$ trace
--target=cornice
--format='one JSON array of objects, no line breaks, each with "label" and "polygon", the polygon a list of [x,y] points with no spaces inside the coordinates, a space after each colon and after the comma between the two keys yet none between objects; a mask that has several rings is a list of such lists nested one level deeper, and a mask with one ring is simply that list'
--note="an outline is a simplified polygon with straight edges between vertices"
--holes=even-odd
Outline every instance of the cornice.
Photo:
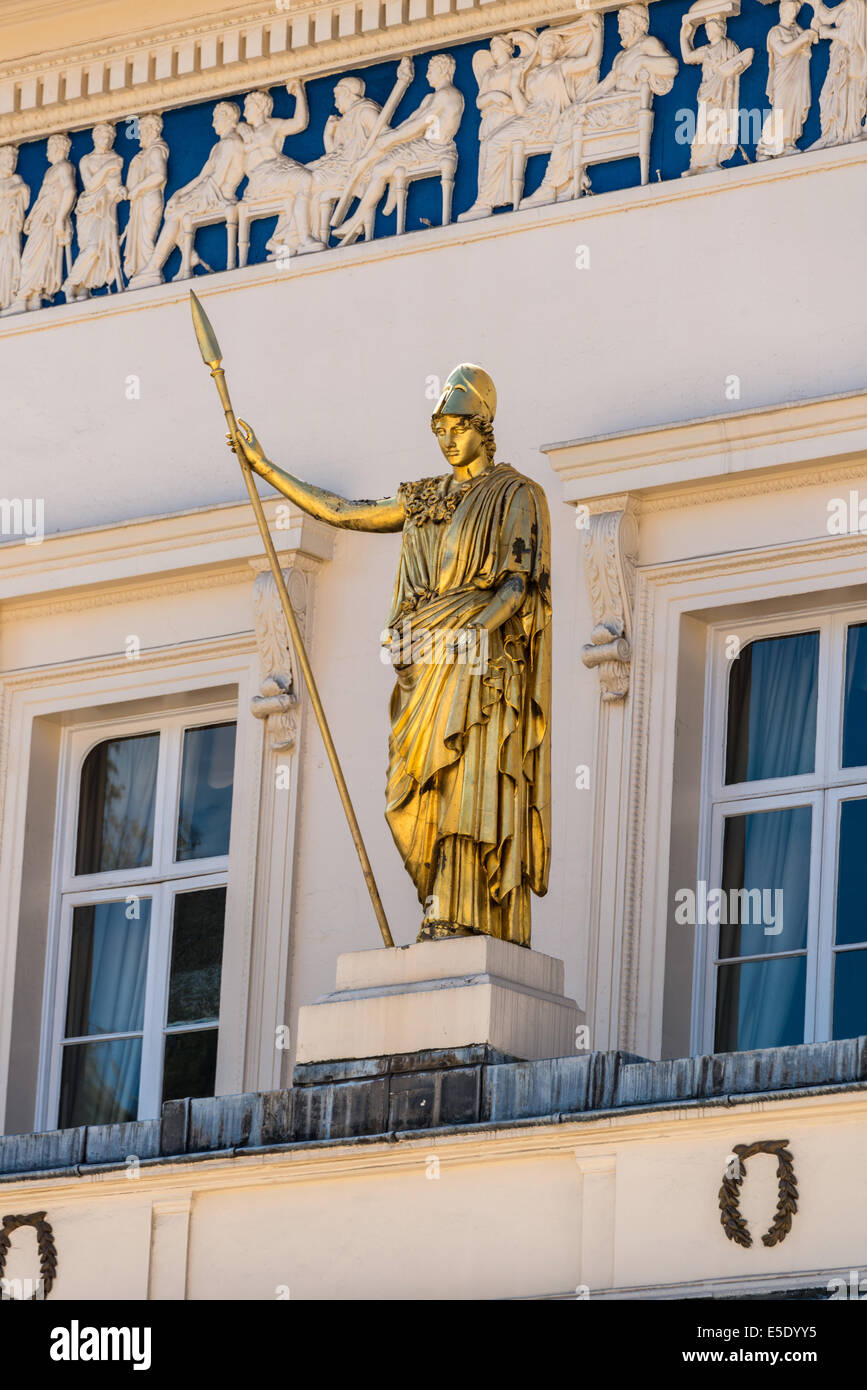
[{"label": "cornice", "polygon": [[[248,504],[233,503],[48,536],[38,545],[21,544],[0,546],[0,614],[4,622],[122,602],[131,597],[157,597],[237,583],[251,584],[251,563],[256,564],[263,551],[261,538]],[[330,558],[334,542],[330,529],[292,508],[288,527],[275,528],[277,509],[288,504],[270,497],[264,506],[280,551],[307,558],[314,565]]]},{"label": "cornice", "polygon": [[[72,130],[149,111],[219,97],[297,77],[315,77],[424,50],[464,42],[502,30],[565,21],[575,16],[575,5],[552,0],[349,0],[321,0],[319,4],[254,6],[247,14],[150,31],[141,29],[106,44],[53,52],[28,63],[0,64],[0,141],[34,139],[60,129]],[[609,8],[608,0],[585,8]]]},{"label": "cornice", "polygon": [[593,510],[607,509],[608,498],[629,492],[641,498],[641,512],[809,485],[817,481],[816,465],[824,465],[820,478],[857,476],[862,472],[867,454],[867,392],[858,391],[705,417],[679,424],[656,426],[542,446],[563,483],[565,501],[589,504]]},{"label": "cornice", "polygon": [[[295,1181],[351,1179],[389,1172],[418,1172],[419,1155],[437,1152],[448,1165],[564,1157],[582,1160],[600,1151],[610,1157],[616,1145],[653,1143],[669,1138],[675,1142],[694,1135],[700,1125],[703,1138],[726,1144],[734,1125],[741,1134],[770,1121],[826,1127],[835,1121],[863,1122],[867,1115],[867,1090],[856,1087],[831,1093],[726,1097],[714,1102],[653,1107],[635,1111],[553,1117],[549,1120],[487,1128],[467,1127],[465,1131],[406,1133],[351,1142],[331,1141],[248,1152],[242,1150],[142,1162],[135,1192],[209,1191],[280,1185]],[[3,1178],[4,1193],[47,1191],[54,1200],[92,1201],[92,1184],[99,1183],[100,1195],[130,1195],[125,1167],[100,1171]]]}]

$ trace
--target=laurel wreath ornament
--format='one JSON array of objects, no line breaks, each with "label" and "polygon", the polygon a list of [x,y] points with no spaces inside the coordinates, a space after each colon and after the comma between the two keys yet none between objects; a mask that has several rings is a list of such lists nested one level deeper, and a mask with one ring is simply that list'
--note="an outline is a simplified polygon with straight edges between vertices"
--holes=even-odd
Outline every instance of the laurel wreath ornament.
[{"label": "laurel wreath ornament", "polygon": [[745,1175],[745,1162],[757,1154],[767,1153],[777,1156],[778,1200],[773,1222],[761,1240],[766,1247],[773,1247],[781,1242],[791,1229],[793,1217],[796,1212],[799,1194],[793,1166],[793,1158],[786,1139],[769,1141],[761,1141],[748,1145],[735,1145],[733,1151],[738,1160],[738,1176],[733,1176],[727,1168],[718,1194],[722,1225],[727,1238],[746,1249],[753,1245],[752,1236],[739,1208],[740,1189]]},{"label": "laurel wreath ornament", "polygon": [[32,1226],[36,1229],[41,1277],[41,1289],[31,1295],[30,1301],[35,1301],[38,1297],[47,1298],[55,1280],[57,1267],[57,1254],[52,1227],[46,1219],[46,1211],[41,1211],[24,1215],[8,1215],[3,1217],[0,1232],[0,1281],[4,1277],[7,1257],[11,1244],[11,1237],[13,1232],[23,1227]]}]

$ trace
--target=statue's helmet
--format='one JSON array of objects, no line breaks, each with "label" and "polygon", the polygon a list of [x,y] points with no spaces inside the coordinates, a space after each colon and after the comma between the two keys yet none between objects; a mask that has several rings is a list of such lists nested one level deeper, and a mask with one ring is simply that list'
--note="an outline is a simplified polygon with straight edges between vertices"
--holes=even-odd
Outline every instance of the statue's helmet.
[{"label": "statue's helmet", "polygon": [[433,414],[432,420],[443,414],[480,416],[487,424],[492,424],[495,416],[497,400],[496,390],[490,375],[479,366],[463,362],[450,373]]}]

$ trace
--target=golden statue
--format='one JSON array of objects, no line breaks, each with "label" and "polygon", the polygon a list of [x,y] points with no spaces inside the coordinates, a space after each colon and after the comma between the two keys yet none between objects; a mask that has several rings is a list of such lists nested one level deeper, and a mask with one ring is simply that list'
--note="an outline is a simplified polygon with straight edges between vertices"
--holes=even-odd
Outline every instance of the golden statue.
[{"label": "golden statue", "polygon": [[551,630],[549,515],[543,489],[508,464],[494,462],[496,391],[487,372],[465,363],[451,372],[430,423],[452,473],[401,484],[395,496],[377,501],[351,501],[302,481],[267,460],[252,428],[241,420],[228,442],[257,473],[308,514],[337,527],[374,532],[402,532],[402,547],[386,641],[398,680],[391,699],[386,818],[425,911],[419,941],[482,933],[526,946],[530,945],[530,892],[546,893],[550,858],[550,764]]}]

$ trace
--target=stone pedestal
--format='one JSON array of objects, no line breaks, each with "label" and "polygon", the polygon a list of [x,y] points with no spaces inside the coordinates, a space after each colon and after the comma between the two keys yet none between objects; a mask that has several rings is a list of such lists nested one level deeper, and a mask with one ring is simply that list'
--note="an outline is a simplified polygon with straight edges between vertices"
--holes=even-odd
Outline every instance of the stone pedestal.
[{"label": "stone pedestal", "polygon": [[532,1060],[572,1055],[576,1050],[576,1029],[585,1019],[574,1001],[564,996],[564,967],[562,961],[490,937],[478,936],[413,945],[403,948],[346,953],[338,958],[336,991],[299,1010],[296,1062],[299,1068],[309,1064],[355,1059],[370,1059],[483,1046],[511,1059]]}]

